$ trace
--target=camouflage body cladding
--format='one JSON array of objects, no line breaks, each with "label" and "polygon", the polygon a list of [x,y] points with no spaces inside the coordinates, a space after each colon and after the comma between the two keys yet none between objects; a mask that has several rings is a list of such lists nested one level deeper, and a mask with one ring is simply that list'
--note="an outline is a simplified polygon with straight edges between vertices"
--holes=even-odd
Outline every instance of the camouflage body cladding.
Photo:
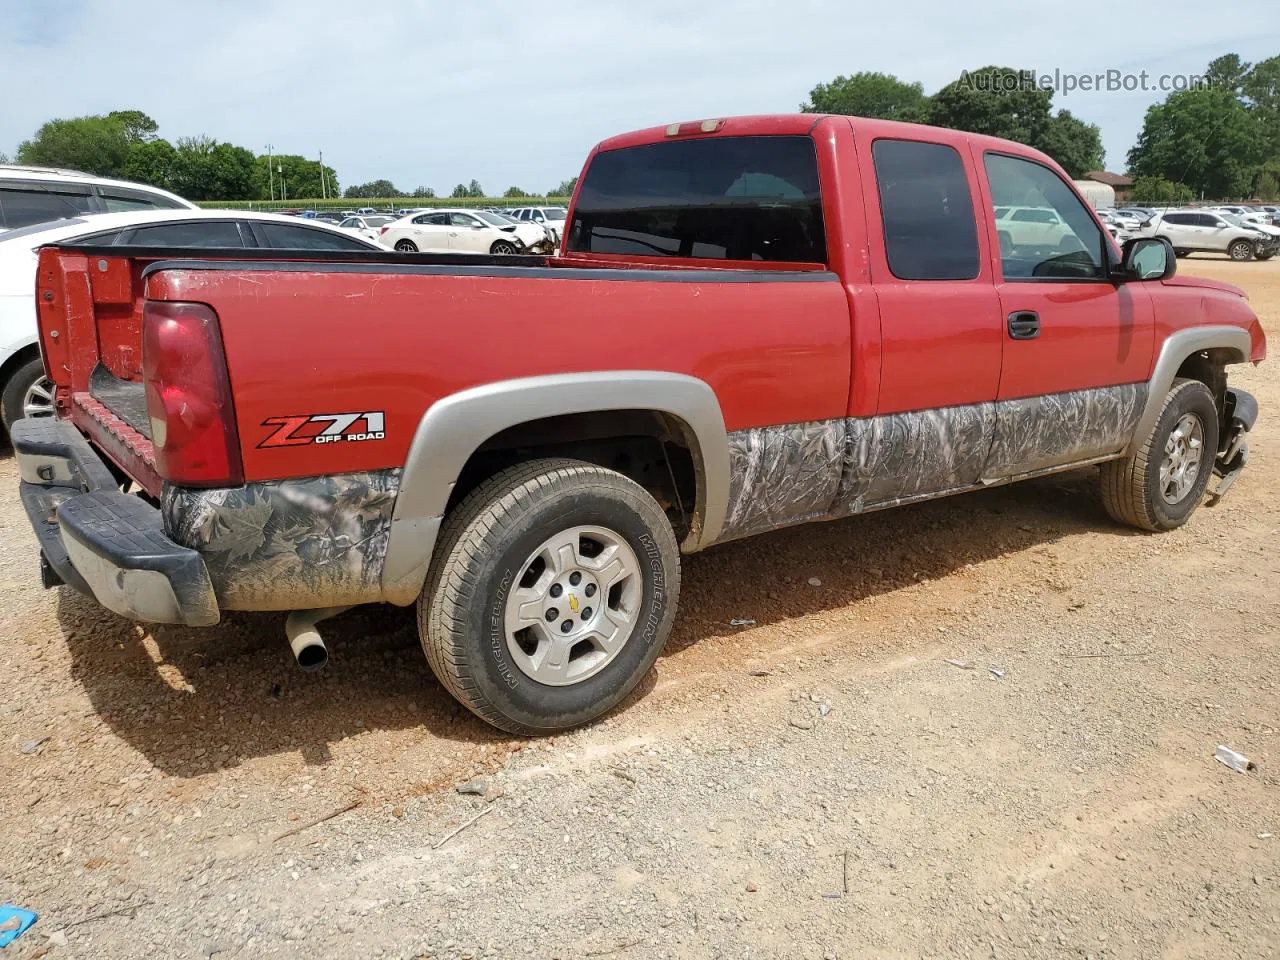
[{"label": "camouflage body cladding", "polygon": [[737,431],[729,435],[731,476],[729,501],[722,541],[815,519],[835,518],[1117,456],[1131,440],[1147,399],[1148,385],[1141,383],[1020,399],[860,418],[835,419]]},{"label": "camouflage body cladding", "polygon": [[163,527],[170,538],[203,554],[221,609],[278,610],[372,602],[381,600],[381,581],[400,469],[248,484],[239,488],[206,490],[166,486],[162,498]]}]

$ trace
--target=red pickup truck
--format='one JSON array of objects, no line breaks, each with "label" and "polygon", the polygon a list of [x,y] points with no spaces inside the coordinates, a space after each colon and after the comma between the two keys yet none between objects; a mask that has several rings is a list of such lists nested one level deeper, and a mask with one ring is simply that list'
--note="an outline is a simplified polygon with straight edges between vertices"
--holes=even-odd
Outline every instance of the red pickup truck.
[{"label": "red pickup truck", "polygon": [[[227,610],[289,610],[286,632],[303,666],[325,661],[316,622],[355,603],[417,604],[422,643],[436,675],[465,706],[505,731],[532,735],[581,725],[617,704],[654,664],[677,611],[681,553],[801,522],[841,517],[1098,463],[1103,503],[1117,521],[1152,531],[1178,528],[1207,494],[1219,496],[1243,468],[1257,403],[1227,384],[1226,367],[1265,358],[1265,334],[1240,290],[1204,279],[1175,277],[1174,252],[1161,239],[1133,239],[1120,251],[1056,163],[1019,144],[926,126],[808,114],[707,120],[634,132],[600,143],[586,165],[555,257],[424,256],[51,247],[40,252],[37,293],[43,360],[56,389],[57,419],[21,422],[13,432],[25,504],[40,542],[45,584],[70,583],[123,616],[202,627]],[[1049,210],[1012,236],[996,228],[997,209]]]}]

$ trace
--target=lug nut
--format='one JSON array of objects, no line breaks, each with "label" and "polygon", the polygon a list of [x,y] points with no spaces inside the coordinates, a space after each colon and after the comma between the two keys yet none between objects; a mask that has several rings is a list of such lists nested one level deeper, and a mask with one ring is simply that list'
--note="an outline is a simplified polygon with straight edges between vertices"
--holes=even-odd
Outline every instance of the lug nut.
[{"label": "lug nut", "polygon": [[567,633],[571,631],[573,627],[573,621],[566,619],[561,624],[561,629],[563,633]]},{"label": "lug nut", "polygon": [[546,620],[549,622],[554,622],[559,616],[559,612],[557,608],[550,608],[546,613]]},{"label": "lug nut", "polygon": [[587,585],[584,591],[586,596],[589,598],[594,596],[597,590],[596,585],[592,583]]},{"label": "lug nut", "polygon": [[585,607],[581,613],[581,619],[585,622],[591,617],[592,613],[592,607]]},{"label": "lug nut", "polygon": [[561,584],[556,583],[551,586],[549,592],[551,597],[556,598],[560,597],[563,591]]},{"label": "lug nut", "polygon": [[576,571],[570,574],[569,581],[571,585],[576,586],[580,584],[582,577],[580,572]]}]

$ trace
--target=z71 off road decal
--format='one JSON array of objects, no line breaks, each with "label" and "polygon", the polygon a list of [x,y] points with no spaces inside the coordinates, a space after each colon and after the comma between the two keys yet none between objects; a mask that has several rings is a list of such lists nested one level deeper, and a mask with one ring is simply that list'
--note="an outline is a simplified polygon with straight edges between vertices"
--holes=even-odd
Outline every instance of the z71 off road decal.
[{"label": "z71 off road decal", "polygon": [[380,440],[385,438],[385,420],[383,412],[325,414],[272,417],[263,421],[262,426],[269,428],[273,432],[258,444],[258,448],[274,448],[329,443]]}]

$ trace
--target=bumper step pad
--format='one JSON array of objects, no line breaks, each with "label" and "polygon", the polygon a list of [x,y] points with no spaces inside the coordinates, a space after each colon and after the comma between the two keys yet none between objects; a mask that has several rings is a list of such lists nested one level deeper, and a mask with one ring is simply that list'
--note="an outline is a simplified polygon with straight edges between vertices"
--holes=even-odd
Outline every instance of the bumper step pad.
[{"label": "bumper step pad", "polygon": [[97,491],[66,499],[56,509],[63,542],[73,566],[83,577],[100,603],[121,615],[146,621],[204,626],[218,622],[219,612],[205,563],[197,551],[176,544],[165,535],[159,510],[137,496],[116,492]]}]

